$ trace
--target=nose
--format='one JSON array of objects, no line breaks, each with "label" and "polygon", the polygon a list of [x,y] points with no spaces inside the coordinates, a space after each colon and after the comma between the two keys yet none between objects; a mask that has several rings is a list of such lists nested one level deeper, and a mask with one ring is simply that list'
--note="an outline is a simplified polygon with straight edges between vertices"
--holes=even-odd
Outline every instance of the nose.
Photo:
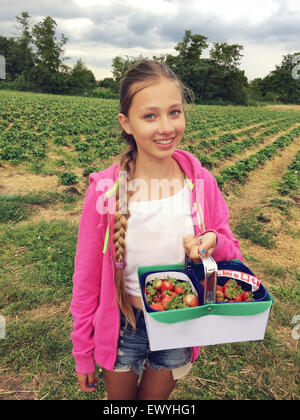
[{"label": "nose", "polygon": [[160,119],[158,133],[162,135],[169,135],[173,133],[174,133],[174,128],[169,118],[167,117],[163,117]]}]

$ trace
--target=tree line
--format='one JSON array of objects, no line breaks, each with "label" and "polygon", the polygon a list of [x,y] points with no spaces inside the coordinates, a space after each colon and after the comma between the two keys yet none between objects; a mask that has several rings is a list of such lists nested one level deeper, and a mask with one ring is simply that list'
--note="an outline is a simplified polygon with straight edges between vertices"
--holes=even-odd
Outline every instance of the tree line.
[{"label": "tree line", "polygon": [[18,37],[12,37],[8,38],[0,35],[0,54],[5,57],[6,65],[6,79],[0,83],[0,86],[12,86],[19,90],[24,90],[60,94],[82,94],[87,90],[94,89],[97,85],[93,72],[86,67],[82,60],[78,60],[72,68],[66,65],[65,60],[69,58],[64,56],[64,48],[68,39],[63,33],[58,40],[56,36],[56,29],[57,25],[54,19],[49,16],[45,17],[42,21],[32,26],[28,12],[22,12],[20,17],[16,16],[18,27],[20,33]]},{"label": "tree line", "polygon": [[[300,53],[295,53],[284,56],[281,63],[264,78],[257,78],[249,82],[244,71],[239,68],[243,50],[243,45],[214,42],[210,49],[208,58],[203,58],[203,51],[208,48],[207,36],[199,34],[192,34],[191,30],[186,30],[182,40],[174,48],[174,54],[163,54],[152,58],[162,62],[169,66],[186,86],[194,92],[195,103],[227,105],[225,104],[252,105],[258,102],[279,102],[300,104],[300,74],[294,72]],[[20,36],[8,38],[0,35],[0,55],[5,56],[7,79],[0,81],[0,88],[7,88],[11,87],[20,90],[24,90],[58,94],[66,94],[85,95],[112,98],[118,98],[120,83],[128,68],[145,57],[115,56],[112,62],[112,77],[97,81],[92,71],[80,60],[71,68],[64,63],[70,57],[65,57],[65,46],[68,40],[63,33],[58,40],[56,34],[57,23],[49,16],[45,17],[42,21],[32,26],[28,12],[22,12],[20,17],[16,16]]]}]

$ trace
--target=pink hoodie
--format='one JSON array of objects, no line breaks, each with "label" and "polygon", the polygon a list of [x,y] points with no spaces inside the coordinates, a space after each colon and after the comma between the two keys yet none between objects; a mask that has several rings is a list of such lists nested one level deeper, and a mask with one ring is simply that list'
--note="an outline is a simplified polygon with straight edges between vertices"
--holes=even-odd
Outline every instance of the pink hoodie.
[{"label": "pink hoodie", "polygon": [[[114,215],[112,211],[107,211],[105,215],[100,210],[104,208],[110,209],[115,197],[112,187],[117,180],[119,174],[120,164],[115,164],[103,171],[96,173],[91,173],[89,177],[89,185],[86,194],[79,226],[77,247],[73,279],[73,296],[71,304],[71,312],[73,316],[74,326],[71,336],[73,344],[73,354],[76,364],[76,371],[83,374],[95,371],[95,363],[109,370],[113,369],[116,358],[120,324],[120,314],[116,299],[116,292],[114,282],[114,273],[116,269],[114,244],[112,240],[113,234]],[[227,205],[218,188],[216,180],[200,163],[192,154],[182,150],[175,150],[173,157],[179,164],[185,173],[192,192],[191,207],[194,223],[195,235],[204,231],[205,225],[205,232],[212,231],[216,233],[218,239],[216,248],[212,256],[217,261],[233,259],[242,259],[238,240],[234,238],[229,225],[229,215]],[[203,183],[205,195],[203,201],[196,192],[199,181]],[[191,363],[197,359],[199,352],[199,347],[193,347]],[[107,185],[107,180],[111,180],[111,186]]]}]

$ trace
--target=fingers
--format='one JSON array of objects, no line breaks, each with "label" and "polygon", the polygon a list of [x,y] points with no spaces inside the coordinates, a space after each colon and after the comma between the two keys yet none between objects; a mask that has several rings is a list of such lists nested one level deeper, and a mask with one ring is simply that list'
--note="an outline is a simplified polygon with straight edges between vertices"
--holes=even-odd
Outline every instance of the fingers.
[{"label": "fingers", "polygon": [[191,249],[195,246],[200,246],[201,244],[202,239],[198,239],[200,238],[193,236],[195,235],[186,235],[183,239],[183,244],[185,251],[190,258]]},{"label": "fingers", "polygon": [[197,262],[201,262],[201,257],[204,258],[210,257],[214,251],[216,244],[217,239],[216,234],[212,232],[209,232],[199,237],[195,237],[194,235],[186,235],[183,239],[183,243],[185,251],[188,256],[192,261]]},{"label": "fingers", "polygon": [[190,260],[194,261],[195,262],[201,262],[200,252],[201,246],[197,245],[194,245],[191,249],[189,256]]},{"label": "fingers", "polygon": [[80,386],[81,391],[86,392],[94,392],[98,383],[97,380],[94,375],[94,372],[86,374],[77,374],[78,379]]},{"label": "fingers", "polygon": [[211,256],[214,251],[216,246],[217,238],[216,234],[213,232],[209,232],[200,237],[201,239],[202,237],[202,245],[200,250],[199,251],[199,255],[206,258]]}]

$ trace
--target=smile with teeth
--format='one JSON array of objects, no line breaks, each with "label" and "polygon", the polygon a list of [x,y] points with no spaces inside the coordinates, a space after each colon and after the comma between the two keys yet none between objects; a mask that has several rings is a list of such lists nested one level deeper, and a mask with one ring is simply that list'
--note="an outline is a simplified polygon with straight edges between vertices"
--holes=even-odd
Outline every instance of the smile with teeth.
[{"label": "smile with teeth", "polygon": [[161,141],[157,140],[155,140],[153,141],[159,144],[170,144],[174,139],[175,138],[171,138],[167,140],[159,140]]}]

